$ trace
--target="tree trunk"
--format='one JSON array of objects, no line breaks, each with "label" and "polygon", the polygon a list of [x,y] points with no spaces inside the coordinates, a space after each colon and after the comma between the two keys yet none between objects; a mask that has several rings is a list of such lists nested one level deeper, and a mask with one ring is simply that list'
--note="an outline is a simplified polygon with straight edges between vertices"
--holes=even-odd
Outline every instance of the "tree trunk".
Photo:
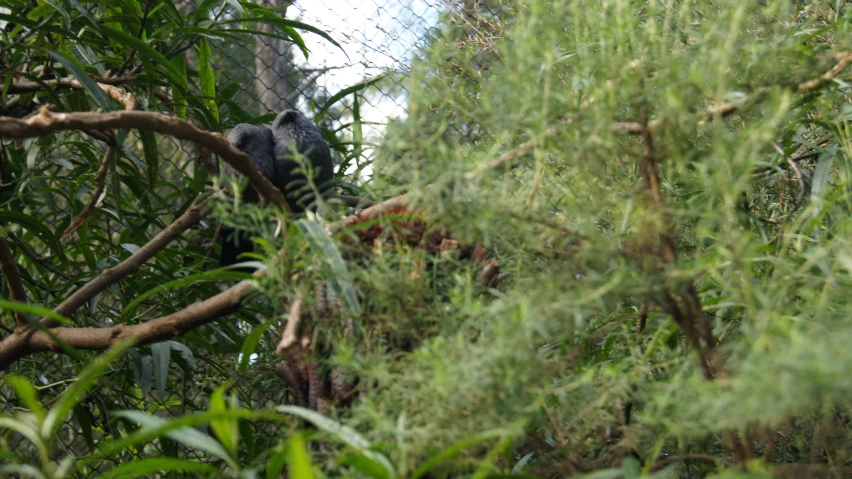
[{"label": "tree trunk", "polygon": [[[290,88],[287,82],[287,73],[292,66],[287,54],[289,46],[284,40],[258,35],[255,40],[255,86],[260,103],[260,114],[275,113],[294,107],[289,99],[288,94]],[[275,7],[287,5],[288,0],[262,0],[258,3],[264,7]],[[275,32],[275,27],[269,24],[263,23],[256,26],[260,30],[266,32]],[[287,8],[280,8],[279,15],[284,16]]]}]

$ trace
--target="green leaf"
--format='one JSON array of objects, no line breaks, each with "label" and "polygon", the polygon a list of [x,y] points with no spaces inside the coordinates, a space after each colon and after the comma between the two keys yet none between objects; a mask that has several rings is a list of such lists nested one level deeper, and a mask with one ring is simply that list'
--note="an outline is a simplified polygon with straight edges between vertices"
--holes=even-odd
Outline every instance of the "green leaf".
[{"label": "green leaf", "polygon": [[343,47],[337,42],[326,32],[316,27],[299,21],[287,19],[281,17],[272,12],[267,9],[259,9],[256,5],[246,1],[242,1],[241,5],[262,15],[258,17],[242,18],[234,21],[248,22],[253,21],[263,22],[272,24],[284,30],[289,28],[307,31],[320,36],[343,51]]},{"label": "green leaf", "polygon": [[381,463],[370,458],[361,453],[355,453],[343,456],[337,461],[342,465],[349,465],[355,468],[363,474],[368,477],[376,479],[387,479],[391,477],[388,472],[388,471]]},{"label": "green leaf", "polygon": [[219,116],[218,107],[216,101],[216,90],[213,70],[210,64],[211,52],[209,45],[206,38],[201,38],[198,43],[199,49],[199,60],[198,69],[202,95],[206,104],[218,124]]},{"label": "green leaf", "polygon": [[220,471],[213,466],[196,460],[191,460],[165,457],[137,460],[124,464],[113,470],[107,472],[100,477],[103,479],[140,477],[148,476],[158,473],[180,472],[185,473],[195,473],[194,477],[211,476],[216,476]]},{"label": "green leaf", "polygon": [[123,319],[127,319],[130,314],[143,302],[150,297],[163,291],[181,288],[202,281],[239,280],[246,279],[252,276],[242,272],[233,271],[234,266],[230,266],[225,268],[220,268],[195,274],[161,284],[154,287],[135,297],[124,309],[121,314]]},{"label": "green leaf", "polygon": [[218,0],[203,0],[201,4],[196,7],[194,12],[193,17],[196,23],[200,22],[200,21],[209,19],[209,13],[213,7],[220,1]]},{"label": "green leaf", "polygon": [[88,10],[81,5],[77,0],[67,0],[73,5],[89,22],[95,29],[100,30],[99,24],[95,18],[90,14]]},{"label": "green leaf", "polygon": [[437,454],[430,456],[428,460],[423,463],[411,474],[410,479],[417,479],[427,474],[433,469],[439,465],[449,460],[456,458],[466,449],[482,443],[491,439],[505,436],[508,431],[504,429],[497,429],[480,433],[472,437],[461,440],[448,447]]},{"label": "green leaf", "polygon": [[168,376],[170,361],[170,347],[168,343],[156,343],[151,345],[153,364],[154,379],[160,401],[164,400],[166,396],[166,384]]},{"label": "green leaf", "polygon": [[288,451],[286,445],[280,443],[274,448],[274,452],[266,464],[266,479],[277,479],[281,473],[282,470],[288,459]]},{"label": "green leaf", "polygon": [[815,169],[812,184],[811,197],[815,199],[818,198],[830,179],[830,174],[836,158],[836,152],[825,152],[820,155]]},{"label": "green leaf", "polygon": [[80,426],[80,432],[90,449],[94,447],[94,439],[92,433],[92,427],[89,412],[79,403],[73,406],[73,414]]},{"label": "green leaf", "polygon": [[481,460],[471,479],[484,479],[489,473],[491,469],[495,466],[500,455],[504,453],[511,445],[513,434],[508,434],[508,433],[502,437],[502,439],[495,444],[488,453],[485,458]]},{"label": "green leaf", "polygon": [[21,477],[30,477],[38,479],[48,479],[37,467],[31,465],[17,464],[13,464],[11,465],[6,465],[0,466],[0,472],[12,474],[16,474]]},{"label": "green leaf", "polygon": [[[237,448],[239,440],[239,436],[238,419],[231,417],[226,417],[219,419],[214,419],[210,421],[210,425],[219,440],[229,452],[232,457],[236,457]],[[228,409],[224,394],[231,384],[226,384],[217,388],[211,396],[209,408],[210,412],[217,413],[226,412]]]},{"label": "green leaf", "polygon": [[41,451],[46,454],[47,447],[35,425],[25,421],[8,417],[4,417],[0,416],[0,429],[8,429],[17,433],[26,438],[36,446]]},{"label": "green leaf", "polygon": [[43,222],[21,212],[4,210],[0,211],[0,223],[12,223],[19,224],[39,237],[63,263],[67,263],[68,260],[64,253],[64,249],[60,244],[58,240],[51,230],[47,228]]},{"label": "green leaf", "polygon": [[184,94],[187,90],[187,80],[185,58],[183,55],[174,55],[171,60],[172,65],[176,72],[174,80],[176,86],[172,90],[172,98],[174,106],[175,115],[179,118],[186,119],[187,111],[187,103]]},{"label": "green leaf", "polygon": [[325,262],[326,272],[325,277],[331,281],[332,288],[341,300],[351,315],[356,317],[360,315],[360,304],[357,294],[350,278],[349,272],[337,246],[318,222],[306,219],[295,221],[298,226],[305,235],[314,250],[321,254]]},{"label": "green leaf", "polygon": [[153,191],[156,185],[158,179],[159,169],[159,152],[155,136],[151,131],[143,130],[139,130],[140,138],[142,142],[146,166],[148,185],[149,191]]},{"label": "green leaf", "polygon": [[19,312],[36,316],[41,316],[51,318],[64,325],[73,325],[73,323],[67,318],[49,309],[25,303],[0,299],[0,307],[6,310]]},{"label": "green leaf", "polygon": [[395,478],[396,474],[395,470],[390,462],[383,454],[369,449],[369,442],[354,430],[346,426],[332,420],[314,411],[296,406],[277,406],[277,411],[294,415],[308,421],[318,428],[330,434],[345,444],[351,447],[367,458],[381,465],[387,473],[386,477]]},{"label": "green leaf", "polygon": [[5,383],[12,387],[23,405],[34,413],[39,423],[43,421],[46,413],[38,399],[38,393],[34,386],[27,380],[20,376],[12,375],[4,378]]},{"label": "green leaf", "polygon": [[65,67],[83,86],[85,90],[95,101],[103,109],[108,112],[114,110],[111,101],[102,89],[84,71],[82,65],[78,64],[76,59],[72,59],[55,51],[47,50],[47,52]]},{"label": "green leaf", "polygon": [[353,146],[352,157],[356,159],[361,157],[363,149],[363,139],[362,126],[360,112],[360,107],[359,96],[356,91],[353,95],[353,105],[352,109],[353,115],[353,125],[352,129],[353,141],[352,139]]},{"label": "green leaf", "polygon": [[69,13],[63,7],[59,5],[53,0],[42,0],[43,4],[49,5],[58,13],[61,15],[64,21],[63,26],[68,27],[71,23],[71,18]]},{"label": "green leaf", "polygon": [[342,99],[351,94],[365,89],[381,80],[389,74],[387,72],[355,84],[343,89],[331,96],[315,115],[314,120],[315,122],[319,122],[327,113],[328,109]]},{"label": "green leaf", "polygon": [[77,379],[59,398],[55,405],[50,410],[41,426],[40,433],[43,438],[52,438],[70,411],[84,396],[88,390],[123,352],[133,344],[132,339],[117,344],[95,359],[79,374]]},{"label": "green leaf", "polygon": [[239,371],[244,371],[248,368],[250,361],[250,357],[255,351],[263,335],[268,329],[271,326],[277,322],[279,318],[272,318],[267,321],[255,327],[245,340],[241,350],[241,356],[239,366]]},{"label": "green leaf", "polygon": [[[232,463],[230,456],[220,443],[208,435],[189,427],[180,427],[182,428],[166,431],[167,436],[190,447],[201,450]],[[124,417],[139,424],[143,427],[153,429],[165,426],[170,422],[162,418],[145,413],[141,411],[129,410],[116,412],[118,416]]]},{"label": "green leaf", "polygon": [[312,468],[311,461],[304,440],[300,434],[296,433],[290,439],[287,446],[288,466],[289,477],[296,479],[314,479],[314,474]]},{"label": "green leaf", "polygon": [[146,42],[124,32],[105,26],[101,26],[101,33],[124,45],[137,50],[142,56],[155,61],[167,69],[171,81],[175,82],[181,73],[168,59],[149,45]]}]

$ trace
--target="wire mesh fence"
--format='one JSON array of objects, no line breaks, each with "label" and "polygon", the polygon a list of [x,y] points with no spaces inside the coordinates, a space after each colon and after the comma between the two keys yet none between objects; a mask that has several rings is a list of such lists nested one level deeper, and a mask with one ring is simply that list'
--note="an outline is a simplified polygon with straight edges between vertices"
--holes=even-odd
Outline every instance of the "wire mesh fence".
[{"label": "wire mesh fence", "polygon": [[[406,116],[406,94],[403,82],[413,57],[447,5],[426,0],[346,0],[300,1],[290,5],[281,0],[264,0],[256,2],[268,7],[279,7],[282,16],[312,25],[329,34],[338,46],[319,35],[302,33],[307,55],[293,43],[260,35],[250,40],[219,40],[211,43],[218,94],[222,97],[223,128],[288,108],[298,108],[310,116],[343,89],[391,72],[383,81],[358,91],[358,117],[363,126],[364,145],[379,137],[387,120]],[[225,360],[191,348],[187,354],[172,353],[168,377],[169,394],[159,395],[155,384],[140,385],[140,367],[152,367],[137,357],[125,357],[78,406],[57,435],[50,459],[90,454],[98,439],[119,434],[110,412],[125,409],[145,410],[169,417],[207,408],[206,400],[217,385],[212,378],[228,377],[228,367],[236,369],[236,354]],[[82,365],[66,356],[49,353],[33,355],[13,365],[8,372],[24,375],[37,386],[42,401],[49,405],[73,382]],[[272,365],[259,362],[248,373],[238,378],[234,387],[244,408],[259,408],[286,402],[284,388],[271,371]],[[157,141],[163,166],[158,174],[163,181],[186,183],[200,160],[193,145],[162,136]],[[167,441],[156,440],[134,453],[127,452],[81,467],[71,474],[75,477],[98,477],[131,458],[165,454],[171,456],[209,460],[206,456]],[[354,115],[352,99],[348,96],[335,103],[320,125],[337,132],[343,141],[349,136]],[[37,464],[38,450],[17,433],[0,436],[0,447]],[[280,438],[280,424],[253,424],[250,434],[254,443],[267,446]],[[12,414],[24,412],[11,388],[0,384],[0,412]],[[104,326],[106,321],[91,314],[76,318],[79,326]],[[141,147],[130,141],[123,154],[128,159],[142,158]],[[184,11],[192,11],[198,2],[187,0],[175,4]],[[229,1],[216,14],[225,17],[235,14]],[[126,392],[142,388],[144,400]],[[372,150],[367,146],[361,155],[369,162]],[[191,69],[194,56],[188,54],[186,60]],[[114,265],[109,258],[101,267]]]}]

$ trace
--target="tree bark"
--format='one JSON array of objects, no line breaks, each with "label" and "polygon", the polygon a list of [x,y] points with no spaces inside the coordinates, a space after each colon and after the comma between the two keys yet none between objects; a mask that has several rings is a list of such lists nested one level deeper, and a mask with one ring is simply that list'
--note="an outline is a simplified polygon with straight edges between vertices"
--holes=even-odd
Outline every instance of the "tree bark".
[{"label": "tree bark", "polygon": [[[260,103],[260,114],[275,113],[294,107],[290,94],[290,86],[287,82],[288,71],[293,67],[288,55],[289,43],[280,39],[257,35],[255,41],[255,87]],[[283,7],[278,10],[280,16],[284,16],[286,12],[286,5],[290,4],[285,0],[262,0],[258,3],[264,7]],[[256,26],[261,31],[273,33],[277,28],[267,23],[261,23]]]}]

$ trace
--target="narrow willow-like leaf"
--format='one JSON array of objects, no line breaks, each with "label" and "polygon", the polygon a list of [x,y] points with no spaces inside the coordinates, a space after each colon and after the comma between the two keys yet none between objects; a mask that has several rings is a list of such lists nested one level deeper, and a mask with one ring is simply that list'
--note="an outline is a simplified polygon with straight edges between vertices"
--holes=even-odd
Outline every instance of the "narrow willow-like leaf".
[{"label": "narrow willow-like leaf", "polygon": [[65,256],[64,249],[60,244],[57,238],[51,230],[42,222],[33,217],[21,212],[5,210],[7,211],[0,211],[0,222],[5,223],[12,223],[19,224],[39,237],[63,263],[67,263],[67,257]]},{"label": "narrow willow-like leaf", "polygon": [[143,147],[143,151],[146,163],[146,170],[149,190],[153,191],[157,183],[159,171],[159,150],[157,144],[155,135],[151,131],[143,130],[139,130],[140,139],[141,139]]},{"label": "narrow willow-like leaf", "polygon": [[457,442],[436,454],[432,455],[411,474],[410,479],[417,479],[429,473],[432,469],[449,460],[456,458],[465,450],[471,447],[492,439],[502,437],[506,435],[509,431],[502,429],[498,429],[484,432]]},{"label": "narrow willow-like leaf", "polygon": [[150,297],[164,291],[181,288],[202,281],[241,280],[251,276],[243,272],[233,271],[233,266],[227,268],[219,268],[210,271],[206,271],[164,283],[156,286],[135,297],[122,311],[122,318],[126,318],[141,304]]},{"label": "narrow willow-like leaf", "polygon": [[187,80],[185,58],[183,55],[177,55],[171,58],[172,65],[176,72],[174,80],[176,84],[172,91],[172,98],[174,106],[175,115],[182,119],[186,119],[187,111],[187,103],[184,94],[187,90]]},{"label": "narrow willow-like leaf", "polygon": [[146,42],[136,37],[115,29],[105,26],[101,26],[101,33],[126,46],[135,49],[146,58],[154,61],[165,67],[172,81],[174,81],[180,73],[170,61],[158,51],[153,48]]},{"label": "narrow willow-like leaf", "polygon": [[363,149],[363,137],[360,110],[360,105],[358,91],[353,94],[353,107],[352,105],[353,119],[352,133],[353,139],[352,141],[353,145],[352,157],[356,160],[361,157]]},{"label": "narrow willow-like leaf", "polygon": [[319,223],[311,220],[303,219],[296,222],[313,248],[322,255],[327,272],[326,277],[330,280],[333,289],[349,312],[356,317],[360,315],[360,304],[357,293],[354,287],[347,268],[338,248]]},{"label": "narrow willow-like leaf", "polygon": [[314,121],[319,122],[327,113],[328,109],[342,99],[351,94],[365,89],[371,85],[376,83],[389,74],[384,73],[355,84],[341,90],[330,97],[315,115]]},{"label": "narrow willow-like leaf", "polygon": [[14,375],[4,377],[5,383],[12,387],[22,404],[34,413],[39,423],[44,420],[46,414],[44,409],[38,399],[38,393],[32,383],[23,377]]},{"label": "narrow willow-like leaf", "polygon": [[216,99],[216,91],[215,80],[213,70],[210,64],[211,52],[209,45],[206,38],[201,38],[198,43],[199,49],[199,62],[198,69],[202,95],[206,104],[216,121],[219,122],[219,114]]},{"label": "narrow willow-like leaf", "polygon": [[289,477],[296,479],[314,479],[314,475],[309,454],[306,447],[303,437],[298,433],[292,435],[287,446],[288,467]]},{"label": "narrow willow-like leaf", "polygon": [[[232,457],[235,457],[239,440],[239,436],[238,419],[231,417],[225,417],[210,420],[210,425],[216,436],[229,452]],[[211,396],[210,400],[209,409],[210,413],[225,413],[228,409],[225,398],[225,393],[231,384],[226,384],[216,389]]]},{"label": "narrow willow-like leaf", "polygon": [[[191,447],[204,451],[229,462],[231,461],[228,452],[224,449],[220,443],[208,435],[189,427],[181,427],[180,429],[168,430],[165,434],[173,439]],[[131,420],[146,428],[158,428],[166,426],[170,422],[163,418],[155,416],[139,411],[121,411],[115,414]]]},{"label": "narrow willow-like leaf", "polygon": [[100,477],[103,479],[116,479],[127,478],[146,477],[156,473],[167,473],[171,472],[192,473],[199,474],[194,477],[214,476],[220,471],[211,465],[193,460],[163,457],[132,461],[122,465],[113,470],[109,471]]},{"label": "narrow willow-like leaf", "polygon": [[155,385],[157,390],[160,401],[164,400],[166,396],[166,386],[170,362],[170,346],[166,343],[156,343],[151,346],[153,362],[153,368]]},{"label": "narrow willow-like leaf", "polygon": [[42,307],[21,302],[0,299],[0,307],[8,311],[12,311],[19,312],[36,316],[42,316],[50,318],[64,325],[68,326],[73,324],[69,319],[49,309]]},{"label": "narrow willow-like leaf", "polygon": [[81,65],[78,65],[76,59],[72,59],[64,55],[57,52],[48,50],[48,53],[64,66],[83,86],[85,90],[95,101],[98,105],[106,111],[113,111],[113,107],[111,101],[97,83],[86,74]]},{"label": "narrow willow-like leaf", "polygon": [[41,427],[40,433],[42,437],[49,438],[53,436],[71,410],[83,397],[88,390],[123,352],[132,345],[133,341],[124,341],[114,346],[97,358],[79,374],[77,379],[59,398],[57,402],[48,413]]},{"label": "narrow willow-like leaf", "polygon": [[381,465],[387,472],[389,478],[396,478],[396,471],[388,459],[383,454],[369,449],[369,442],[362,436],[354,430],[331,419],[317,412],[304,408],[296,406],[278,406],[276,409],[280,412],[292,414],[308,421],[318,428],[328,433],[345,444],[351,447],[371,460]]},{"label": "narrow willow-like leaf", "polygon": [[263,335],[268,329],[271,326],[277,322],[278,318],[273,317],[267,321],[255,327],[246,338],[241,349],[241,356],[239,366],[239,371],[245,371],[248,367],[250,363],[250,357],[255,351]]}]

